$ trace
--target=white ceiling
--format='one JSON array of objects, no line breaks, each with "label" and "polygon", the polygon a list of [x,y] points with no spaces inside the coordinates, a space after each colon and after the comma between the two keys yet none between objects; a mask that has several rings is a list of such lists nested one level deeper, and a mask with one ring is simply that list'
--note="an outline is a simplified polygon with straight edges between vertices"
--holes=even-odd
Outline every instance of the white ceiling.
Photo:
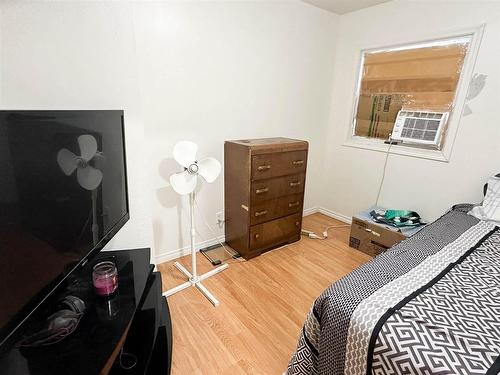
[{"label": "white ceiling", "polygon": [[343,14],[370,7],[379,4],[390,1],[391,0],[302,0],[305,2],[323,9],[329,11],[333,12],[337,14]]}]

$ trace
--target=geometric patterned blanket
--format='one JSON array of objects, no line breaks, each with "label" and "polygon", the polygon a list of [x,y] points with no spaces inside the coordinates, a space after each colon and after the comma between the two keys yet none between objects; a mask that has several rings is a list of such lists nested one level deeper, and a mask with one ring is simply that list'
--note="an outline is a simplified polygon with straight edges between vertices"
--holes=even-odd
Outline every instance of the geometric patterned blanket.
[{"label": "geometric patterned blanket", "polygon": [[500,276],[500,228],[459,211],[450,211],[433,223],[333,284],[318,297],[308,315],[300,335],[296,352],[292,356],[287,371],[288,375],[345,374],[360,375],[371,374],[384,375],[395,374],[500,374]]}]

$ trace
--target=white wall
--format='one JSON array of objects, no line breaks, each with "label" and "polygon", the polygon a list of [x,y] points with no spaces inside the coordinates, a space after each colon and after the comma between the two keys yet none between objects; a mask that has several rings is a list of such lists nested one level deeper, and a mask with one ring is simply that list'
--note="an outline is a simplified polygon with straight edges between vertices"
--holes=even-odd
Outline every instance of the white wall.
[{"label": "white wall", "polygon": [[347,216],[373,204],[376,198],[385,157],[385,153],[342,146],[350,127],[353,104],[353,94],[356,84],[360,52],[363,49],[432,38],[440,35],[486,24],[484,33],[474,72],[488,75],[486,86],[480,95],[469,103],[474,113],[462,119],[449,163],[390,154],[384,186],[379,204],[388,207],[415,209],[429,220],[435,219],[455,203],[481,201],[482,186],[488,176],[500,171],[500,129],[497,112],[500,96],[500,2],[489,1],[394,1],[353,13],[343,15],[340,19],[334,69],[334,83],[330,122],[324,164],[326,171],[321,201],[326,208]]},{"label": "white wall", "polygon": [[[187,209],[179,210],[179,197],[166,185],[170,174],[180,169],[170,158],[173,145],[181,139],[193,140],[200,145],[199,156],[211,155],[223,161],[223,140],[277,136],[284,136],[309,140],[310,144],[309,168],[305,208],[320,205],[320,169],[323,153],[323,137],[329,113],[329,102],[337,16],[299,2],[170,2],[135,6],[138,60],[146,139],[151,152],[149,161],[154,202],[152,216],[157,254],[164,259],[171,256],[171,251],[188,246],[188,222]],[[202,214],[219,235],[223,233],[216,225],[215,213],[223,210],[223,177],[213,184],[203,186],[198,196]],[[215,237],[199,219],[197,224],[202,240]]]},{"label": "white wall", "polygon": [[[500,131],[494,110],[500,101],[500,43],[500,3],[471,1],[458,2],[395,1],[339,17],[298,1],[279,2],[23,2],[5,1],[0,4],[0,103],[3,108],[125,108],[131,212],[131,219],[108,248],[154,247],[159,261],[178,254],[177,250],[188,245],[186,204],[168,188],[168,175],[178,169],[171,159],[171,147],[180,139],[191,139],[200,144],[200,155],[212,155],[222,160],[223,140],[250,137],[285,136],[307,139],[311,145],[305,208],[320,206],[347,216],[374,203],[385,154],[342,146],[349,126],[360,49],[422,39],[486,23],[475,71],[489,75],[485,89],[471,104],[473,114],[462,119],[450,163],[391,155],[385,184],[380,203],[387,206],[416,209],[428,219],[434,219],[455,202],[481,200],[481,186],[486,177],[499,169]],[[214,227],[215,213],[223,209],[223,182],[221,177],[215,184],[203,186],[199,194],[200,210]],[[201,239],[213,239],[214,235],[199,220]],[[413,25],[407,27],[409,17]]]},{"label": "white wall", "polygon": [[73,3],[51,2],[8,2],[2,3],[0,27],[3,38],[1,48],[3,59],[0,67],[3,98],[1,105],[3,109],[124,109],[126,118],[125,124],[131,219],[108,245],[107,249],[123,249],[148,246],[152,243],[150,196],[143,162],[145,153],[143,124],[135,59],[135,49],[132,16],[130,6],[107,2],[96,3],[92,2]]},{"label": "white wall", "polygon": [[[168,175],[178,169],[171,159],[171,149],[178,140],[187,139],[200,143],[200,156],[211,155],[223,160],[223,140],[252,137],[283,136],[307,139],[311,146],[305,208],[319,206],[322,187],[320,177],[324,143],[322,138],[328,121],[337,21],[337,16],[298,1],[269,2],[21,2],[8,1],[2,4],[0,27],[4,40],[1,47],[5,62],[0,68],[4,99],[2,108],[124,108],[126,112],[126,133],[128,158],[131,220],[109,247],[153,246],[159,261],[181,254],[177,250],[188,245],[186,205],[168,186]],[[215,213],[223,210],[223,181],[220,177],[213,185],[204,185],[198,196],[202,212],[208,221],[215,227]],[[198,225],[202,239],[211,239],[215,236],[199,220]]]}]

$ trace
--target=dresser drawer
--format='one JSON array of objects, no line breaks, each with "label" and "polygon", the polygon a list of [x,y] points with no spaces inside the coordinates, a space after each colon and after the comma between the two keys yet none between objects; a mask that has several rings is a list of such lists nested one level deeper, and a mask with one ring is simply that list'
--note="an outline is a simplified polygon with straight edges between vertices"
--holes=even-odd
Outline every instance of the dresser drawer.
[{"label": "dresser drawer", "polygon": [[269,247],[284,242],[291,238],[300,234],[302,217],[301,213],[295,214],[256,225],[250,227],[250,249],[253,250]]},{"label": "dresser drawer", "polygon": [[257,180],[293,174],[303,173],[306,169],[307,159],[307,151],[292,151],[290,152],[286,152],[256,155],[252,157],[252,180]]},{"label": "dresser drawer", "polygon": [[251,182],[251,189],[250,196],[252,205],[269,200],[288,195],[302,193],[304,190],[305,174],[300,174],[298,175],[292,175],[274,178],[266,180]]},{"label": "dresser drawer", "polygon": [[295,194],[264,202],[259,204],[253,205],[250,211],[250,221],[251,225],[262,223],[268,221],[302,211],[303,205],[303,194]]}]

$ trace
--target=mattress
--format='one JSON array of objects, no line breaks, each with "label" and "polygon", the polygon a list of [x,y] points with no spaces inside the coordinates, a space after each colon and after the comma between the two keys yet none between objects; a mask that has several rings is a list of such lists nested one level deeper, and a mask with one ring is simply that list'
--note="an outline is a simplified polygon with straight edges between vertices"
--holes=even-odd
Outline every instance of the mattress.
[{"label": "mattress", "polygon": [[433,223],[333,284],[322,293],[313,304],[299,337],[297,348],[289,363],[287,374],[378,374],[500,374],[500,246],[500,230],[493,224],[479,220],[459,210],[451,210]]}]

